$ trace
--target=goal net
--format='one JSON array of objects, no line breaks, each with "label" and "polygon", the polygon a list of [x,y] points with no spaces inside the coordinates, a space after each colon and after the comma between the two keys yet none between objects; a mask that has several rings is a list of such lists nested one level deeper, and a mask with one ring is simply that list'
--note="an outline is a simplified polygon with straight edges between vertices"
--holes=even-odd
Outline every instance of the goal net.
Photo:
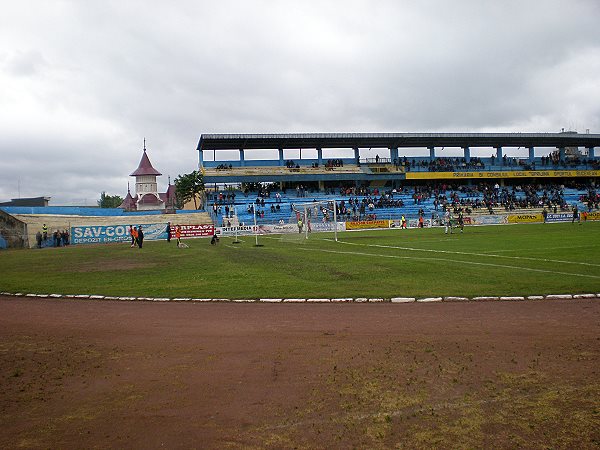
[{"label": "goal net", "polygon": [[335,238],[337,241],[337,209],[335,201],[315,201],[307,203],[295,203],[291,205],[291,213],[288,222],[292,227],[292,232],[282,235],[282,239],[300,241],[308,239],[313,230],[324,231],[327,223],[331,226],[331,230],[335,232]]}]

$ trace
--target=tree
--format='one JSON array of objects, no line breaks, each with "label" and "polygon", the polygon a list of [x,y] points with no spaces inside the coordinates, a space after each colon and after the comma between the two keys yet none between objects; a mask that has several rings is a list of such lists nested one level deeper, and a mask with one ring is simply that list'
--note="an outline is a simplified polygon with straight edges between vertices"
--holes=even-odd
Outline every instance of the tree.
[{"label": "tree", "polygon": [[197,195],[201,193],[204,189],[203,175],[199,171],[194,171],[188,174],[179,175],[175,180],[177,203],[178,208],[182,208],[184,204],[193,199],[195,208],[198,209],[197,199]]},{"label": "tree", "polygon": [[112,196],[107,194],[103,191],[101,194],[100,199],[96,202],[100,208],[118,208],[121,203],[123,202],[123,198],[117,195]]}]

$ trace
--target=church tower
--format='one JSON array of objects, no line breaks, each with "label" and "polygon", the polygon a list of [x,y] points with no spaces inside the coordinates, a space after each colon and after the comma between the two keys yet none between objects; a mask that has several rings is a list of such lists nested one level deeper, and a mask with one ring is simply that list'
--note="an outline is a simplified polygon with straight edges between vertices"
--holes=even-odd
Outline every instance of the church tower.
[{"label": "church tower", "polygon": [[143,154],[138,167],[130,176],[134,176],[136,180],[135,187],[137,210],[150,210],[165,209],[165,204],[158,192],[158,189],[156,177],[163,175],[155,169],[154,169],[146,153],[145,138],[144,143]]}]

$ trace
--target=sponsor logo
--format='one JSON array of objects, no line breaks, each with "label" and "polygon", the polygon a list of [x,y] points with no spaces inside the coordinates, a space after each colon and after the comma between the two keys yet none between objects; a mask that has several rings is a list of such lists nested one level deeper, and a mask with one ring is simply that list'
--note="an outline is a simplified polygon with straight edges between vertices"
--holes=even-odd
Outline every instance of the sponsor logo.
[{"label": "sponsor logo", "polygon": [[[120,242],[130,241],[131,237],[129,233],[129,225],[109,225],[107,226],[79,226],[71,228],[71,242],[74,244],[99,243]],[[166,239],[166,228],[167,224],[164,223],[160,224],[141,224],[144,234],[144,239],[149,240]]]}]

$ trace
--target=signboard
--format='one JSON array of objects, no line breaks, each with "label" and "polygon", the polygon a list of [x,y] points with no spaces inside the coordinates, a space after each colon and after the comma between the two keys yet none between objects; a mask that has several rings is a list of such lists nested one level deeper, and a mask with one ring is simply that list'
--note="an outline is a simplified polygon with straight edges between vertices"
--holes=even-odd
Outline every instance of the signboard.
[{"label": "signboard", "polygon": [[[118,242],[127,242],[131,240],[129,232],[129,225],[78,226],[71,227],[71,244],[77,244],[101,243]],[[143,231],[145,240],[153,240],[166,239],[167,235],[166,229],[167,223],[159,223],[157,224],[141,224]]]},{"label": "signboard", "polygon": [[[600,220],[600,211],[595,211],[597,212],[587,212],[587,220]],[[582,215],[582,221],[583,219],[583,214],[585,213],[581,213]]]},{"label": "signboard", "polygon": [[540,213],[534,213],[530,214],[516,214],[508,215],[508,223],[528,223],[543,222],[543,215]]},{"label": "signboard", "polygon": [[476,216],[471,216],[470,219],[472,224],[480,225],[497,224],[504,224],[508,223],[506,215],[478,215]]},{"label": "signboard", "polygon": [[346,230],[364,229],[381,228],[389,228],[389,220],[375,220],[371,221],[358,221],[346,222]]},{"label": "signboard", "polygon": [[[335,232],[335,222],[311,222],[311,228],[313,232]],[[345,222],[337,222],[337,231],[345,231]]]},{"label": "signboard", "polygon": [[564,222],[571,221],[573,217],[573,213],[548,213],[546,217],[546,222],[550,223],[555,222]]},{"label": "signboard", "polygon": [[461,179],[465,178],[476,179],[505,178],[530,178],[534,177],[543,178],[568,177],[600,177],[600,170],[515,170],[513,171],[484,171],[444,172],[406,172],[406,179]]},{"label": "signboard", "polygon": [[[212,236],[216,230],[212,224],[202,224],[200,225],[179,225],[181,229],[181,238],[188,238],[203,237]],[[171,224],[171,236],[174,237],[176,230],[176,226]]]},{"label": "signboard", "polygon": [[252,234],[256,231],[254,226],[233,226],[231,227],[217,227],[215,231],[218,236],[235,236],[236,234],[241,235],[245,235]]}]

